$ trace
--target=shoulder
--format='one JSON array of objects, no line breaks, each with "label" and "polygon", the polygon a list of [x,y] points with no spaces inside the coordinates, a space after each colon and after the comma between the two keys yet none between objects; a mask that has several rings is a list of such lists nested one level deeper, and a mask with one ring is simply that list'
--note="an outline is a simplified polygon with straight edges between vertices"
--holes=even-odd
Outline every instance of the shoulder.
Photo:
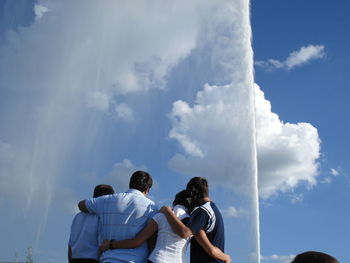
[{"label": "shoulder", "polygon": [[80,229],[85,226],[91,226],[98,225],[99,221],[99,219],[97,215],[88,213],[81,212],[77,214],[76,214],[73,220],[71,225],[71,229],[72,231],[76,231],[79,229]]},{"label": "shoulder", "polygon": [[192,211],[191,215],[196,214],[208,214],[206,215],[211,216],[215,213],[213,208],[212,206],[212,202],[207,202],[197,207]]},{"label": "shoulder", "polygon": [[154,210],[154,209],[156,206],[155,202],[146,196],[144,195],[137,195],[137,196],[141,201],[142,203],[146,205],[153,210]]},{"label": "shoulder", "polygon": [[80,212],[78,213],[74,216],[73,223],[75,222],[84,220],[88,215],[91,215],[88,213],[84,212]]},{"label": "shoulder", "polygon": [[80,212],[76,214],[73,220],[73,224],[75,222],[90,221],[94,221],[98,220],[98,216],[95,214],[93,214],[85,212]]},{"label": "shoulder", "polygon": [[220,210],[218,208],[214,202],[211,202],[211,208],[213,212],[218,217],[222,217]]},{"label": "shoulder", "polygon": [[152,219],[158,224],[163,221],[167,219],[166,218],[164,214],[162,213],[156,213],[153,217]]},{"label": "shoulder", "polygon": [[105,202],[107,200],[113,199],[118,194],[113,194],[111,195],[106,195],[94,198],[86,199],[86,203],[96,203],[96,204]]}]

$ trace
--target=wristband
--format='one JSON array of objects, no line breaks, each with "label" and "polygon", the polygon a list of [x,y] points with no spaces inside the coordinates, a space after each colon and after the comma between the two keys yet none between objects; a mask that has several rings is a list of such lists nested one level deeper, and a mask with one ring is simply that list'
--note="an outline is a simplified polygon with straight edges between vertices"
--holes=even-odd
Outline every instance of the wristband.
[{"label": "wristband", "polygon": [[115,241],[113,238],[111,241],[110,239],[109,249],[114,249],[113,246],[113,242]]}]

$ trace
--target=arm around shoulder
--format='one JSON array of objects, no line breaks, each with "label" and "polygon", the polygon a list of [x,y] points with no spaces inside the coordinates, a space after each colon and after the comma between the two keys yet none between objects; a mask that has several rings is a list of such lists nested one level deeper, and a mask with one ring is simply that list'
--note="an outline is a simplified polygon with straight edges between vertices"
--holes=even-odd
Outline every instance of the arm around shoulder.
[{"label": "arm around shoulder", "polygon": [[150,220],[150,221],[144,229],[135,237],[130,239],[120,240],[115,240],[111,241],[105,240],[100,248],[102,252],[108,249],[127,249],[139,247],[139,246],[151,237],[156,233],[158,229],[158,225],[157,224],[154,220]]},{"label": "arm around shoulder", "polygon": [[176,217],[171,208],[167,206],[163,206],[160,211],[161,212],[166,216],[167,220],[170,225],[172,229],[176,234],[182,238],[186,238],[192,236],[192,231],[185,225],[183,223],[180,219]]}]

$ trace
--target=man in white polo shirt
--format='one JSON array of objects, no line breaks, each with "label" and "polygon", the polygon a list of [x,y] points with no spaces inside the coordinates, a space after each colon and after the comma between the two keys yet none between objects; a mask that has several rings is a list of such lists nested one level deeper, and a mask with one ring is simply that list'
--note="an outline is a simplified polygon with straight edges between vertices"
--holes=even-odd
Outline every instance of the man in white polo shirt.
[{"label": "man in white polo shirt", "polygon": [[[93,214],[86,213],[80,212],[74,218],[71,226],[71,230],[68,247],[68,259],[69,263],[99,263],[99,245],[100,241],[99,238],[101,227],[98,216]],[[95,187],[93,197],[95,198],[106,195],[114,194],[113,186],[107,185],[102,184]]]},{"label": "man in white polo shirt", "polygon": [[[96,214],[100,217],[102,228],[102,238],[105,240],[122,240],[134,237],[139,233],[158,210],[153,201],[146,197],[152,185],[152,178],[147,172],[141,171],[136,171],[131,177],[129,185],[129,190],[124,193],[120,193],[112,195],[84,200],[79,202],[79,210]],[[139,247],[134,249],[120,249],[108,250],[103,253],[100,259],[101,263],[143,263],[147,262],[148,253],[148,245],[145,243]]]}]

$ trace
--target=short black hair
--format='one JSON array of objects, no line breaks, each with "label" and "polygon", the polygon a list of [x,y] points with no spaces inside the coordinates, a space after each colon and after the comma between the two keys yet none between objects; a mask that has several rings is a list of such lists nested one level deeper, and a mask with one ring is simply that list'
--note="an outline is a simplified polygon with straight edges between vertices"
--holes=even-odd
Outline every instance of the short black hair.
[{"label": "short black hair", "polygon": [[296,256],[292,262],[293,263],[339,263],[339,261],[333,257],[325,253],[313,251],[307,251]]},{"label": "short black hair", "polygon": [[101,196],[106,195],[114,194],[114,190],[112,186],[111,185],[103,184],[99,184],[101,185],[97,185],[94,190],[93,197],[96,198]]},{"label": "short black hair", "polygon": [[195,200],[197,200],[201,198],[208,197],[209,195],[208,182],[206,178],[200,177],[193,177],[188,183],[186,189],[191,195]]},{"label": "short black hair", "polygon": [[190,213],[193,209],[193,199],[190,193],[186,190],[183,190],[179,192],[175,195],[175,198],[173,202],[173,206],[177,205],[181,205],[185,206],[188,210]]},{"label": "short black hair", "polygon": [[135,189],[140,191],[143,192],[150,189],[152,186],[153,181],[151,175],[148,173],[144,171],[137,171],[133,173],[130,179],[129,188],[131,189]]}]

